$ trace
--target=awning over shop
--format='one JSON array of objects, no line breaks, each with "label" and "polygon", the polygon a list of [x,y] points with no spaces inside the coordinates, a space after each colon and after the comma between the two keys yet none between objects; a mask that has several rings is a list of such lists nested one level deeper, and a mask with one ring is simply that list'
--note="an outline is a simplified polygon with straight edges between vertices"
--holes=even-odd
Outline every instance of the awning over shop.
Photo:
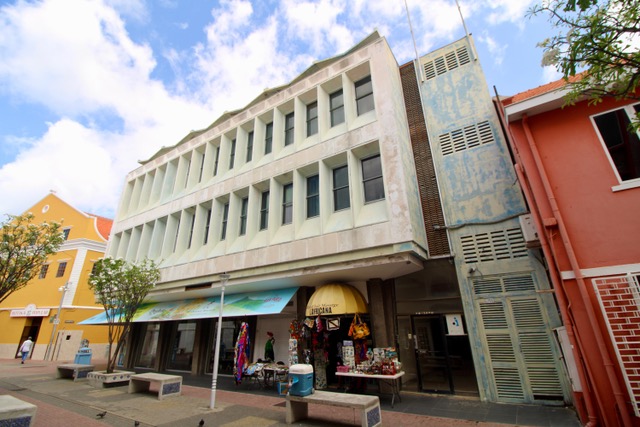
[{"label": "awning over shop", "polygon": [[323,286],[316,290],[309,300],[306,309],[306,316],[330,315],[360,313],[368,313],[367,304],[362,294],[354,287],[344,284],[329,284]]},{"label": "awning over shop", "polygon": [[[220,296],[214,297],[182,300],[163,302],[154,302],[144,303],[137,311],[132,320],[134,322],[148,322],[195,319],[219,317]],[[280,313],[298,289],[297,287],[227,295],[225,293],[224,302],[223,317],[229,317],[251,315],[273,314]],[[78,323],[88,325],[107,324],[106,313],[101,313]]]}]

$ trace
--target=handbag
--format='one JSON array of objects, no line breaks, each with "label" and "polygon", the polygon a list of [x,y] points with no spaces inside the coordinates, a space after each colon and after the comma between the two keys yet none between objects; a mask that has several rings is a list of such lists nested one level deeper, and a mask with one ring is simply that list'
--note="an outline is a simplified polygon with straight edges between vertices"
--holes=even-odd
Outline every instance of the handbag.
[{"label": "handbag", "polygon": [[361,320],[360,316],[356,313],[352,322],[349,332],[349,336],[351,336],[355,339],[363,339],[371,334],[367,324]]}]

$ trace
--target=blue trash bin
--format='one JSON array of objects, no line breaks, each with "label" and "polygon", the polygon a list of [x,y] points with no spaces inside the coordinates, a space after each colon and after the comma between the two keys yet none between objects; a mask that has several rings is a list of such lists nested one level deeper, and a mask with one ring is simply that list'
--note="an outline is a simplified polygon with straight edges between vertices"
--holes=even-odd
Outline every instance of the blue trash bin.
[{"label": "blue trash bin", "polygon": [[76,364],[80,364],[87,365],[91,364],[92,352],[92,350],[88,348],[80,348],[77,353],[75,357],[74,362]]}]

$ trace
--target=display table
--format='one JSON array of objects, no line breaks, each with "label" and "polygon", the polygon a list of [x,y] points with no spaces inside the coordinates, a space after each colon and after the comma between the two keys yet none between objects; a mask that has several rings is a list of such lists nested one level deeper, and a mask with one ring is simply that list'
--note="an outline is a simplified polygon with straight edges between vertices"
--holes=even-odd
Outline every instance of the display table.
[{"label": "display table", "polygon": [[283,365],[271,364],[267,364],[262,367],[262,381],[263,387],[271,387],[275,388],[277,383],[281,381],[286,381],[288,374],[288,367]]},{"label": "display table", "polygon": [[[342,377],[355,378],[376,379],[378,383],[378,388],[380,393],[380,381],[386,382],[391,386],[392,390],[392,396],[391,407],[394,408],[395,397],[397,396],[399,401],[401,401],[400,392],[400,379],[405,373],[404,371],[400,371],[393,375],[365,374],[361,373],[343,372],[336,372],[336,376]],[[345,392],[348,391],[348,386],[345,390]]]}]

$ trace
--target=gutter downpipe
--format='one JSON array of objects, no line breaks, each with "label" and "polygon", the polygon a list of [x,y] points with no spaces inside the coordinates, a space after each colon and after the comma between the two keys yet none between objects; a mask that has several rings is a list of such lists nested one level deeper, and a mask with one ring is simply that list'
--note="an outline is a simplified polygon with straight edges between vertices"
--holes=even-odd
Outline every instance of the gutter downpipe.
[{"label": "gutter downpipe", "polygon": [[[578,335],[574,332],[573,321],[568,312],[569,308],[569,304],[566,298],[563,286],[558,274],[559,268],[555,262],[556,268],[549,268],[548,270],[563,321],[563,323],[567,330],[567,336],[572,347],[573,357],[579,365],[577,371],[582,387],[581,393],[583,398],[587,417],[589,421],[585,425],[585,427],[595,427],[598,422],[596,412],[591,395],[586,388],[589,383],[585,371],[587,368],[578,348],[582,348]],[[514,168],[522,190],[525,195],[525,200],[535,201],[532,191],[529,186],[529,181],[526,177],[519,150],[513,141],[514,139],[509,129],[504,107],[496,91],[496,97],[500,108],[496,109],[503,124],[506,138],[513,151],[515,162]],[[541,248],[544,255],[547,260],[555,260],[546,233],[540,232]],[[537,229],[543,231],[544,227],[542,220],[542,216],[536,204],[532,204],[531,212],[536,225]]]},{"label": "gutter downpipe", "polygon": [[561,236],[571,266],[591,325],[593,329],[598,349],[603,361],[615,399],[619,409],[619,413],[625,426],[631,426],[632,422],[627,411],[624,398],[621,391],[614,368],[605,346],[603,337],[594,312],[591,301],[587,292],[584,277],[581,272],[575,253],[572,246],[561,214],[558,207],[555,196],[549,182],[537,148],[534,143],[534,139],[528,124],[528,118],[527,114],[523,114],[522,118],[523,128],[526,138],[543,185]]}]

